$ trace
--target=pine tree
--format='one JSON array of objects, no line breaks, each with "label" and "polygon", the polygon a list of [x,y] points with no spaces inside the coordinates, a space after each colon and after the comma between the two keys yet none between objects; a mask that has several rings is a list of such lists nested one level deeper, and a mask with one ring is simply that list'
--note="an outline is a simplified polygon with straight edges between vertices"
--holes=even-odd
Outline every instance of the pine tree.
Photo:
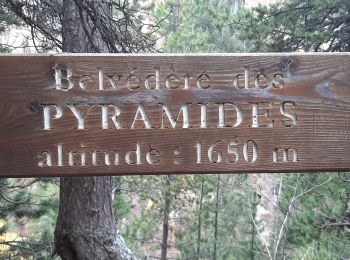
[{"label": "pine tree", "polygon": [[154,13],[155,19],[162,22],[160,26],[159,34],[164,37],[163,50],[167,52],[238,52],[243,50],[243,44],[233,35],[234,27],[232,22],[235,14],[242,6],[244,1],[238,0],[205,1],[201,0],[168,0],[155,8]]},{"label": "pine tree", "polygon": [[57,216],[58,198],[57,194],[58,190],[57,179],[53,178],[29,179],[30,178],[20,179],[8,179],[4,178],[0,180],[0,249],[0,259],[7,258],[11,256],[15,256],[29,258],[39,258],[46,259],[51,255],[54,242],[53,234],[54,222]]},{"label": "pine tree", "polygon": [[306,51],[324,51],[328,52],[345,51],[350,51],[350,2],[347,0],[290,0],[268,6],[260,5],[255,8],[243,10],[239,13],[234,22],[236,26],[236,33],[240,39],[244,41],[249,51],[258,52],[290,52],[303,50]]},{"label": "pine tree", "polygon": [[[31,29],[33,43],[38,51],[46,51],[50,49],[61,50],[67,52],[124,52],[153,51],[155,42],[151,39],[152,27],[151,25],[146,33],[143,29],[144,25],[137,12],[127,1],[80,1],[68,0],[48,1],[44,0],[28,1],[6,0],[4,8],[14,15]],[[95,177],[73,178],[63,177],[60,182],[60,204],[58,218],[55,233],[55,252],[63,259],[134,259],[133,255],[126,246],[116,227],[112,206],[112,199],[113,183],[111,177]]]}]

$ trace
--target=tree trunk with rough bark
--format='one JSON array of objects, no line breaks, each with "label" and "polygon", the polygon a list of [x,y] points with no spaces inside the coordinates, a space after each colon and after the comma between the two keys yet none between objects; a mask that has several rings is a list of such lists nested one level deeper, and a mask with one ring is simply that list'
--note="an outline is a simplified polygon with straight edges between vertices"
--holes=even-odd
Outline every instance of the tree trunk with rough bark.
[{"label": "tree trunk with rough bark", "polygon": [[201,248],[200,250],[201,242],[201,235],[202,221],[201,217],[202,213],[202,209],[204,188],[204,179],[202,179],[201,186],[201,190],[199,202],[199,211],[198,216],[197,233],[197,249],[196,258],[197,260],[200,259],[201,255]]},{"label": "tree trunk with rough bark", "polygon": [[[99,259],[135,259],[132,253],[127,247],[123,239],[118,232],[116,226],[112,206],[112,177],[65,177],[60,179],[60,202],[59,213],[56,225],[55,236],[55,252],[63,259],[71,260],[76,259],[92,260]],[[107,52],[107,47],[98,34],[93,32],[91,28],[92,23],[78,6],[76,0],[63,0],[63,19],[62,23],[63,31],[63,52],[93,52],[97,49],[101,52]],[[109,8],[106,4],[105,8]]]},{"label": "tree trunk with rough bark", "polygon": [[163,216],[162,235],[161,254],[160,260],[166,260],[167,258],[168,241],[169,227],[169,221],[170,205],[171,201],[170,188],[171,185],[170,180],[170,176],[165,176],[165,185],[166,183],[164,194],[164,205]]},{"label": "tree trunk with rough bark", "polygon": [[216,260],[217,258],[217,252],[218,234],[218,226],[219,202],[220,184],[220,179],[221,175],[219,173],[217,176],[216,199],[215,212],[214,229],[214,247],[213,256],[213,260]]}]

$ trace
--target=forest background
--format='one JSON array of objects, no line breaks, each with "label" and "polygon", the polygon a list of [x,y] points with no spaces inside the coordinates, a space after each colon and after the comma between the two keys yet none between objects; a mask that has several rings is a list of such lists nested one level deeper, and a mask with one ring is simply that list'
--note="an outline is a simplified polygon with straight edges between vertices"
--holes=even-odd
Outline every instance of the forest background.
[{"label": "forest background", "polygon": [[[113,176],[112,191],[114,216],[117,228],[134,256],[139,259],[341,259],[350,259],[350,173],[296,173],[287,174],[225,174],[203,175],[139,176]],[[165,0],[161,1],[123,1],[133,10],[137,10],[137,17],[145,24],[153,24],[152,33],[147,34],[151,50],[170,53],[219,52],[335,52],[350,51],[350,3],[346,0],[287,0],[251,5],[242,0]],[[59,178],[28,179],[0,179],[0,259],[60,259],[55,250],[54,233],[59,205]],[[16,8],[27,8],[30,2],[39,8],[49,3],[53,10],[62,10],[62,1],[10,1],[0,0],[0,32],[2,36],[1,52],[59,52],[61,39],[52,30],[50,38],[38,28],[38,24],[25,19],[25,12],[21,14]],[[33,12],[33,21],[41,17]],[[126,52],[144,52],[141,48]]]}]

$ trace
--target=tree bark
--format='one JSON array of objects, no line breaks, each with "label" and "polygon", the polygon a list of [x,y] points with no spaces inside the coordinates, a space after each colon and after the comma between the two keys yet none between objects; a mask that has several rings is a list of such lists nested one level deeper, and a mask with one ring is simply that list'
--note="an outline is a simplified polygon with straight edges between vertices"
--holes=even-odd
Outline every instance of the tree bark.
[{"label": "tree bark", "polygon": [[164,204],[163,219],[162,238],[161,251],[161,255],[160,259],[162,260],[166,260],[167,258],[168,241],[169,225],[169,221],[170,205],[171,201],[170,190],[170,184],[171,186],[170,180],[170,176],[165,176],[165,183],[166,185],[164,195]]},{"label": "tree bark", "polygon": [[124,241],[117,231],[113,215],[111,195],[112,191],[112,182],[111,177],[66,177],[61,178],[60,191],[60,203],[59,214],[56,226],[55,237],[56,253],[63,259],[134,259],[131,252],[125,245]]},{"label": "tree bark", "polygon": [[251,260],[254,260],[255,258],[255,249],[254,251],[255,243],[255,238],[256,234],[255,231],[255,227],[254,223],[256,219],[256,215],[257,207],[259,204],[259,200],[257,200],[257,194],[255,190],[253,193],[253,199],[251,203],[252,211],[252,224],[251,222],[252,227],[252,231],[251,246],[250,253],[251,251]]},{"label": "tree bark", "polygon": [[[123,239],[118,233],[112,208],[112,177],[65,177],[60,179],[60,204],[58,217],[55,232],[55,253],[65,260],[82,259],[86,260],[105,259],[135,259],[132,253],[127,247]],[[102,40],[97,31],[93,32],[90,26],[91,22],[87,17],[86,13],[80,8],[76,0],[63,0],[63,19],[62,23],[63,31],[62,39],[64,52],[107,52],[107,46]],[[108,8],[108,5],[103,6],[100,2],[101,8]]]},{"label": "tree bark", "polygon": [[197,250],[196,259],[200,259],[201,254],[200,250],[201,242],[201,228],[202,224],[201,220],[202,208],[203,199],[204,185],[204,179],[202,179],[201,185],[201,189],[199,205],[198,221],[197,230]]},{"label": "tree bark", "polygon": [[217,252],[218,234],[218,220],[219,202],[220,182],[220,178],[221,176],[219,173],[217,176],[216,199],[215,212],[214,232],[214,247],[213,256],[213,260],[216,260],[217,258]]}]

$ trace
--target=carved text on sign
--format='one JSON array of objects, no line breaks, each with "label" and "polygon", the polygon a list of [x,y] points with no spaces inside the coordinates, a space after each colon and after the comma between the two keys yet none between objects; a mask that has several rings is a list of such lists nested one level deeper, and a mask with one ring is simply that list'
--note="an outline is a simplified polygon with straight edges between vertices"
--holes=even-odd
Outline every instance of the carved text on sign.
[{"label": "carved text on sign", "polygon": [[158,55],[144,54],[61,54],[21,55],[0,55],[0,173],[0,177],[26,177],[153,174],[295,172],[350,171],[350,53],[316,54],[293,53],[283,54],[210,54],[202,55],[162,54]]},{"label": "carved text on sign", "polygon": [[[76,120],[73,125],[65,125],[66,129],[81,130],[90,130],[89,121],[100,121],[99,125],[95,126],[96,130],[155,129],[170,129],[181,128],[186,129],[227,128],[240,128],[245,121],[250,128],[272,128],[276,127],[289,128],[297,125],[296,105],[294,101],[272,102],[248,102],[242,104],[234,102],[196,103],[189,103],[179,104],[175,107],[168,104],[159,103],[155,105],[139,104],[127,109],[131,116],[127,120],[123,119],[124,110],[123,105],[118,103],[78,104],[71,103],[63,104],[49,104],[41,103],[42,110],[43,130],[54,131],[66,114]],[[155,148],[158,144],[148,144],[141,141],[133,142],[133,147],[123,154],[115,147],[109,151],[103,151],[97,148],[89,150],[82,142],[78,148],[65,150],[64,143],[55,144],[55,149],[39,152],[38,167],[87,166],[95,166],[102,165],[109,166],[150,164],[155,165],[161,163],[161,155],[167,151],[161,151]],[[77,87],[84,91],[107,91],[125,88],[133,91],[139,89],[142,84],[147,90],[162,92],[162,84],[169,90],[181,89],[185,91],[190,89],[189,83],[192,78],[188,72],[181,78],[173,72],[165,77],[166,81],[162,82],[159,68],[155,68],[154,74],[149,75],[142,79],[133,72],[126,76],[119,74],[105,74],[102,66],[97,66],[96,83],[91,75],[83,75],[76,77],[80,80],[75,83],[72,70],[60,64],[53,66],[55,73],[55,83],[53,89],[57,91],[70,91]],[[224,163],[233,164],[241,160],[247,163],[254,163],[258,158],[259,151],[257,143],[251,139],[240,143],[236,136],[224,144],[227,148],[222,151],[218,150],[219,143],[224,143],[224,140],[219,140],[205,148],[200,140],[192,145],[195,149],[191,152],[197,155],[193,163],[200,164],[206,160],[210,163]],[[283,88],[283,74],[278,73],[270,77],[263,73],[259,73],[254,78],[253,88]],[[251,90],[249,67],[244,67],[244,73],[232,75],[232,86],[237,89]],[[195,77],[196,83],[194,87],[208,91],[213,88],[210,75],[203,73]],[[277,164],[279,147],[271,151],[271,161]],[[181,147],[172,150],[174,158],[173,163],[180,164],[176,157],[180,153]],[[288,162],[288,149],[283,154],[283,162]],[[291,162],[297,162],[297,150],[293,147],[294,158]],[[198,118],[194,119],[191,114],[195,110]],[[274,113],[278,114],[279,120],[274,119]],[[150,113],[156,118],[154,123]],[[107,78],[109,86],[104,83]],[[209,109],[211,119],[209,124]],[[144,146],[148,148],[142,150]]]},{"label": "carved text on sign", "polygon": [[[160,104],[151,107],[140,105],[133,108],[132,117],[126,122],[119,119],[124,110],[116,104],[86,104],[82,105],[72,104],[59,105],[55,104],[40,104],[43,108],[43,130],[53,130],[55,124],[59,124],[59,119],[64,119],[64,114],[69,113],[74,116],[76,122],[70,128],[80,130],[87,130],[88,119],[86,119],[91,113],[91,117],[98,117],[101,122],[99,129],[105,130],[112,129],[146,129],[157,128],[161,129],[170,128],[212,128],[238,127],[242,124],[243,120],[250,120],[250,126],[254,128],[265,127],[272,128],[276,126],[291,127],[297,125],[297,116],[293,110],[296,106],[295,102],[290,101],[286,101],[281,103],[265,102],[249,102],[244,111],[240,104],[226,102],[213,104],[183,104],[178,111],[168,105]],[[208,114],[207,113],[209,105],[214,112],[215,120],[213,126],[207,123]],[[284,117],[277,123],[271,112],[274,104],[279,108],[277,113]],[[191,110],[198,110],[198,119],[192,121],[199,122],[197,125],[191,122],[190,113]],[[150,118],[148,110],[152,110],[153,115],[157,113],[159,124],[153,123]],[[233,120],[226,119],[233,116]]]},{"label": "carved text on sign", "polygon": [[[84,90],[105,91],[117,90],[125,87],[130,90],[137,90],[143,87],[149,90],[161,90],[161,82],[162,84],[160,69],[159,67],[154,68],[154,73],[148,75],[143,78],[136,73],[137,68],[132,68],[130,73],[127,75],[123,75],[118,73],[114,74],[105,74],[102,65],[97,67],[95,75],[85,74],[79,76],[79,80],[75,81],[73,75],[72,69],[66,67],[57,63],[53,68],[55,72],[55,82],[54,89],[62,91],[68,91],[74,88],[78,87]],[[283,88],[283,73],[276,73],[272,75],[268,75],[265,73],[258,73],[255,75],[251,75],[249,67],[245,67],[243,73],[236,74],[232,74],[230,85],[237,89],[244,89],[257,88],[261,89],[272,88]],[[198,75],[191,75],[190,73],[186,73],[183,75],[178,75],[170,68],[172,72],[166,75],[164,82],[167,89],[172,90],[179,89],[189,89],[192,87],[197,87],[201,89],[207,89],[211,87],[211,76],[207,73],[202,73]],[[195,84],[190,87],[190,80],[195,80]],[[250,83],[250,76],[254,77],[254,82]]]}]

